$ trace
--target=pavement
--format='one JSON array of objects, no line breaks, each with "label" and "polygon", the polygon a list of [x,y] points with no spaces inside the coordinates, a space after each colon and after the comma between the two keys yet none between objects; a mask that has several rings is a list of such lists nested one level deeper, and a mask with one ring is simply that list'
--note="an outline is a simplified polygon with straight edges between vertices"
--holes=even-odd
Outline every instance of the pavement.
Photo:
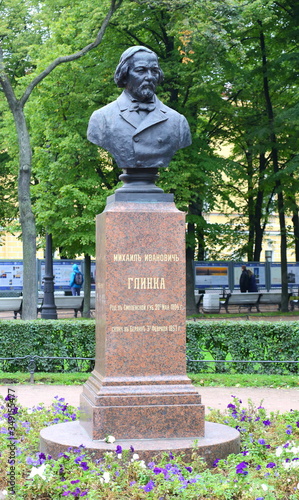
[{"label": "pavement", "polygon": [[[249,388],[223,387],[197,387],[198,392],[202,397],[202,402],[205,406],[207,415],[210,409],[218,409],[222,412],[226,410],[227,405],[232,402],[232,396],[238,397],[242,402],[242,407],[248,407],[248,400],[251,400],[257,407],[261,405],[266,409],[267,413],[274,411],[280,411],[281,414],[291,410],[299,410],[299,389],[294,388],[290,389],[258,388],[253,387]],[[66,386],[58,385],[48,385],[35,383],[31,385],[4,385],[0,386],[0,393],[4,398],[8,393],[8,389],[14,390],[17,397],[22,406],[29,407],[33,407],[43,402],[46,407],[52,404],[54,397],[65,398],[65,401],[72,406],[79,407],[79,400],[82,389],[81,385]]]}]

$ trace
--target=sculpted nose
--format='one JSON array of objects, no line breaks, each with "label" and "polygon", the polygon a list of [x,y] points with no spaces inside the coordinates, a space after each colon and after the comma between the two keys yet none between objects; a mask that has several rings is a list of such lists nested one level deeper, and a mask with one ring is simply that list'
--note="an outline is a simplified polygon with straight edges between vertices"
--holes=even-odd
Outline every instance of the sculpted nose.
[{"label": "sculpted nose", "polygon": [[146,72],[145,79],[150,80],[152,80],[154,77],[153,72],[152,74],[151,70],[149,70]]}]

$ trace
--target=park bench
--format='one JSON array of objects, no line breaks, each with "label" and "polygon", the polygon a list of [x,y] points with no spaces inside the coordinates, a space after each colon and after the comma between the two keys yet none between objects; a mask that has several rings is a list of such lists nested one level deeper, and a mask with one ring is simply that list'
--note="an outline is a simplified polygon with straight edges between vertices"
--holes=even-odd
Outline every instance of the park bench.
[{"label": "park bench", "polygon": [[21,318],[22,314],[22,298],[21,296],[17,297],[13,296],[14,297],[0,297],[0,312],[9,311],[13,311],[14,315],[14,319],[17,319],[17,314],[19,314]]},{"label": "park bench", "polygon": [[[74,316],[77,317],[78,313],[79,310],[82,316],[83,308],[83,303],[84,297],[82,296],[66,296],[59,294],[54,293],[54,299],[57,311],[58,310],[66,310],[73,309],[74,311]],[[41,311],[43,302],[41,302],[41,304],[38,304],[37,311],[39,312]],[[43,301],[43,297],[42,300]]]},{"label": "park bench", "polygon": [[228,307],[233,305],[239,307],[239,313],[241,308],[242,307],[247,307],[250,311],[252,307],[256,307],[258,313],[260,312],[259,307],[260,300],[263,293],[257,292],[247,292],[243,293],[239,292],[234,292],[232,293],[228,293],[226,297],[220,300],[220,306],[225,308],[226,312],[229,313]]},{"label": "park bench", "polygon": [[[264,291],[260,300],[260,305],[277,305],[279,311],[281,307],[281,291],[271,291],[271,290],[268,292]],[[292,293],[288,292],[288,302],[289,303]],[[293,310],[292,307],[292,302],[291,305],[291,310]]]}]

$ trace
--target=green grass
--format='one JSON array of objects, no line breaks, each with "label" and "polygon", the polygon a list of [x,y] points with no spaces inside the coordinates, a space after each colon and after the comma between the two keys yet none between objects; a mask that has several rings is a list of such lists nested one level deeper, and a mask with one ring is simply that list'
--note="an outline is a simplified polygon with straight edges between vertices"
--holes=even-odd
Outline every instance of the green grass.
[{"label": "green grass", "polygon": [[[225,374],[201,373],[199,374],[188,374],[194,384],[199,386],[214,387],[262,387],[285,388],[299,388],[299,379],[298,375],[280,375],[272,374],[268,375],[248,374]],[[35,384],[64,385],[82,385],[89,377],[89,373],[77,373],[35,373],[34,378]],[[30,374],[21,372],[11,373],[0,372],[0,384],[4,385],[11,384],[30,384]]]},{"label": "green grass", "polygon": [[[36,372],[34,375],[34,380],[36,384],[68,385],[81,385],[88,379],[89,375],[88,373],[56,373]],[[7,384],[30,384],[30,373],[15,372],[17,373],[0,372],[0,384],[4,385]]]},{"label": "green grass", "polygon": [[266,374],[225,374],[202,373],[198,374],[188,374],[194,385],[210,387],[260,387],[283,388],[299,388],[299,379],[298,375],[288,375]]},{"label": "green grass", "polygon": [[242,318],[246,321],[249,317],[252,318],[264,318],[266,321],[269,317],[273,318],[277,318],[282,317],[286,318],[290,317],[291,319],[296,316],[299,317],[299,311],[291,311],[283,313],[279,311],[273,311],[259,312],[261,313],[255,312],[243,312],[237,313],[218,313],[212,314],[200,313],[192,315],[187,317],[187,321],[189,319],[227,319]]}]

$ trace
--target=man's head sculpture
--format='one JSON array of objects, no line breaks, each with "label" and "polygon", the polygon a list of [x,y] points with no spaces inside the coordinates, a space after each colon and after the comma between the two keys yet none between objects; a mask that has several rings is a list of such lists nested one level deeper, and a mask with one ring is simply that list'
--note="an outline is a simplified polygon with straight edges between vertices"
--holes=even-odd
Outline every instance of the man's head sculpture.
[{"label": "man's head sculpture", "polygon": [[[110,152],[114,158],[119,168],[123,169],[125,174],[119,177],[131,186],[125,185],[126,190],[133,185],[129,175],[134,175],[135,181],[137,170],[139,177],[152,173],[156,179],[157,168],[166,168],[176,151],[191,144],[191,136],[189,126],[185,117],[162,103],[155,95],[156,86],[163,81],[163,73],[159,65],[157,55],[148,48],[141,46],[133,46],[124,51],[115,72],[114,79],[117,85],[125,90],[116,100],[94,112],[90,118],[87,136],[90,141]],[[140,181],[137,187],[135,182],[134,190],[139,189]],[[161,190],[154,186],[154,191]]]},{"label": "man's head sculpture", "polygon": [[[116,85],[120,88],[125,88],[127,83],[127,78],[130,66],[130,59],[138,52],[145,52],[153,55],[156,59],[158,64],[158,58],[154,52],[147,48],[143,46],[133,46],[124,51],[121,56],[119,63],[115,71],[114,78]],[[164,78],[163,72],[159,65],[158,66],[159,72],[159,79],[158,84],[162,83]]]}]

